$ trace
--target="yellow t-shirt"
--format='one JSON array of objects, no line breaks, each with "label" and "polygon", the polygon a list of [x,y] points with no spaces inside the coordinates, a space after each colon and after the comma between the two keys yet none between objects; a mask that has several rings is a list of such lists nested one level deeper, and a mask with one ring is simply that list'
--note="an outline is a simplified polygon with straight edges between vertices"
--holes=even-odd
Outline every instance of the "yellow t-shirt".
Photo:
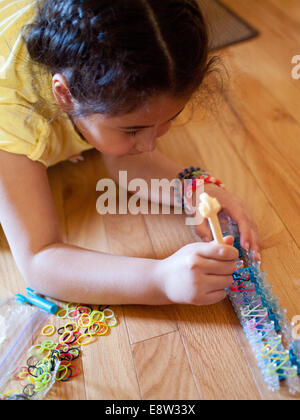
[{"label": "yellow t-shirt", "polygon": [[67,114],[58,109],[52,90],[52,75],[31,61],[26,47],[21,37],[21,28],[33,20],[36,12],[36,1],[28,0],[0,0],[0,149],[14,153],[26,155],[29,159],[40,162],[48,167],[79,154],[94,147],[84,140],[76,130]]}]

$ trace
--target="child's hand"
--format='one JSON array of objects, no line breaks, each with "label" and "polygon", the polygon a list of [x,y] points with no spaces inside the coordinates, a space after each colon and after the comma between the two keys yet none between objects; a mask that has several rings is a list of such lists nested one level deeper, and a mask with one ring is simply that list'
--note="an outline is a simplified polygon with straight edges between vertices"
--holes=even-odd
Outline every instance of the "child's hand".
[{"label": "child's hand", "polygon": [[219,245],[215,242],[205,243],[193,243],[185,246],[169,257],[163,260],[159,261],[158,276],[163,287],[163,291],[167,298],[172,303],[178,303],[200,305],[208,305],[216,303],[222,300],[226,297],[226,293],[225,289],[232,285],[233,281],[232,275],[236,269],[236,263],[235,261],[238,257],[238,250],[232,246],[233,242],[233,237],[225,237],[225,245]]},{"label": "child's hand", "polygon": [[[223,209],[238,225],[241,237],[241,246],[247,250],[253,250],[257,259],[261,259],[259,252],[260,252],[258,229],[242,200],[234,195],[213,184],[205,185],[205,192],[212,196],[217,198]],[[207,220],[196,227],[196,234],[208,241],[212,241],[212,235]]]}]

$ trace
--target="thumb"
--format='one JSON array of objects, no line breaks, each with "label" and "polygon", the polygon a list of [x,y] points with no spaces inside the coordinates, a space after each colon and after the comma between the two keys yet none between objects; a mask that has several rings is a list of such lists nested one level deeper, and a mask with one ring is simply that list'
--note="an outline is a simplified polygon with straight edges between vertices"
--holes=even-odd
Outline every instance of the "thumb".
[{"label": "thumb", "polygon": [[232,246],[234,242],[234,238],[231,236],[227,236],[225,237],[224,238],[224,242],[227,246],[228,245]]}]

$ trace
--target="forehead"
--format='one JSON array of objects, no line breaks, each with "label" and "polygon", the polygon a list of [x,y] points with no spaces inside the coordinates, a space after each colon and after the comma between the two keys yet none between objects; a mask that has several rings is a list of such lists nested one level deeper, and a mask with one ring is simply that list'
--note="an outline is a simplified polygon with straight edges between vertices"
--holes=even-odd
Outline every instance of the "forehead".
[{"label": "forehead", "polygon": [[153,98],[153,99],[136,110],[127,114],[113,117],[101,115],[95,115],[88,117],[91,120],[100,121],[105,125],[119,127],[151,126],[167,122],[174,117],[185,107],[189,100],[189,98],[171,98],[167,96],[161,96]]}]

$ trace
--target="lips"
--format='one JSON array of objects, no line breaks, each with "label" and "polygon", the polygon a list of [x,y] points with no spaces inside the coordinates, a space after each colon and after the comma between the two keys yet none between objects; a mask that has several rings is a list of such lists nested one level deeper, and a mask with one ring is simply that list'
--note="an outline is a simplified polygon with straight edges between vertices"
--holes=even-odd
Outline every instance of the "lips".
[{"label": "lips", "polygon": [[131,150],[133,151],[129,152],[130,155],[133,155],[142,154],[143,152],[135,150]]}]

